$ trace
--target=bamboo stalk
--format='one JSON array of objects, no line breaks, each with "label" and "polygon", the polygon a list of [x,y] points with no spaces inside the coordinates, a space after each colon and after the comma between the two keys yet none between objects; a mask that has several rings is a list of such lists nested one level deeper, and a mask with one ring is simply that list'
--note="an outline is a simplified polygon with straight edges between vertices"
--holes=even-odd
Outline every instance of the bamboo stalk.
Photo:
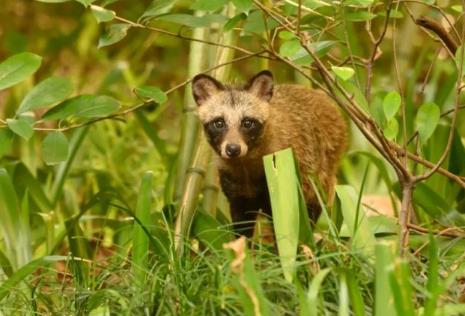
[{"label": "bamboo stalk", "polygon": [[[183,115],[182,130],[180,148],[178,156],[177,169],[177,176],[174,194],[174,200],[177,201],[182,197],[184,187],[186,180],[186,172],[190,164],[191,164],[198,133],[199,131],[199,124],[195,114],[196,106],[192,94],[191,87],[189,84],[185,89]],[[190,48],[188,77],[191,78],[200,72],[206,66],[208,58],[206,50],[206,44],[195,41],[190,41]],[[196,28],[193,32],[193,37],[200,40],[204,40],[208,37],[209,30],[205,28]],[[201,12],[196,12],[196,16],[200,16]]]},{"label": "bamboo stalk", "polygon": [[[203,134],[201,134],[192,166],[188,171],[183,196],[181,200],[177,219],[175,225],[175,248],[178,254],[182,254],[183,244],[184,240],[189,234],[190,227],[196,211],[199,197],[205,177],[207,173],[208,164],[211,159],[212,151]],[[216,55],[215,65],[234,59],[234,51],[224,47],[218,47]],[[212,75],[221,81],[226,80],[228,75],[228,67],[217,68]],[[220,39],[220,43],[229,45],[235,40],[235,36],[229,31]],[[214,203],[209,203],[215,200],[215,208],[218,194],[214,192],[214,196],[210,196],[206,191],[207,195],[207,206],[210,207]],[[228,15],[232,15],[234,9],[230,3],[227,10]],[[217,177],[212,175],[212,179]]]}]

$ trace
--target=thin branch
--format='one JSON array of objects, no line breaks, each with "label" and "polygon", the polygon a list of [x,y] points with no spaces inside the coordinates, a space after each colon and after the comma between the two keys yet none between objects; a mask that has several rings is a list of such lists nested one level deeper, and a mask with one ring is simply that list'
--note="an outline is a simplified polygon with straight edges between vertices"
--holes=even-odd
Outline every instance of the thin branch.
[{"label": "thin branch", "polygon": [[[111,119],[115,119],[122,116],[126,115],[139,109],[143,107],[155,104],[155,101],[150,100],[129,108],[123,111],[116,113],[103,117],[94,119],[81,123],[61,128],[50,128],[34,127],[34,130],[41,131],[58,131],[63,132],[71,130],[77,128],[95,123],[101,121]],[[202,73],[208,73],[214,70],[228,65],[233,63],[253,57],[260,55],[266,52],[265,50],[259,52],[239,57],[227,62],[222,63],[209,68],[203,71]],[[169,94],[182,87],[190,83],[194,78],[190,78],[177,85],[165,91],[165,94]]]}]

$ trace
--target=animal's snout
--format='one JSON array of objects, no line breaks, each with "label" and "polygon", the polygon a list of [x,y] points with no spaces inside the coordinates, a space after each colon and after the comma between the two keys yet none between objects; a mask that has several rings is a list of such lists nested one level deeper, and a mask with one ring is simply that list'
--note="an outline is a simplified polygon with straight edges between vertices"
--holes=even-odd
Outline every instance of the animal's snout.
[{"label": "animal's snout", "polygon": [[227,144],[225,149],[226,153],[229,158],[234,158],[239,156],[241,152],[241,146],[238,144]]}]

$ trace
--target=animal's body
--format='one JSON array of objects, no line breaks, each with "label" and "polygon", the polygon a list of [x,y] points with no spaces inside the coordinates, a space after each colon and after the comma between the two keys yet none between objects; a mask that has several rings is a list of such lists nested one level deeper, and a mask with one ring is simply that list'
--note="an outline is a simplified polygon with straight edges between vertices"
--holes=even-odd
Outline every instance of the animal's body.
[{"label": "animal's body", "polygon": [[303,191],[311,218],[315,221],[320,212],[319,204],[308,175],[316,176],[329,197],[333,197],[337,167],[347,143],[347,127],[345,121],[330,98],[321,91],[311,89],[304,86],[283,84],[274,86],[271,72],[263,71],[255,76],[246,85],[237,87],[225,85],[206,75],[198,75],[193,82],[193,93],[198,106],[198,115],[203,125],[207,139],[218,155],[218,164],[221,186],[230,203],[231,215],[237,231],[247,236],[253,234],[253,223],[259,209],[271,215],[269,195],[264,172],[262,156],[290,147],[293,149],[301,174]]}]

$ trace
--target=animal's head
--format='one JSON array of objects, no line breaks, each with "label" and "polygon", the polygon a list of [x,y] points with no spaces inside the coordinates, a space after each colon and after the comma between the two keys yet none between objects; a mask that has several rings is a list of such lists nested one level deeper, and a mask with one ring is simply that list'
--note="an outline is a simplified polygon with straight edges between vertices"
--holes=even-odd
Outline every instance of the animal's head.
[{"label": "animal's head", "polygon": [[261,71],[241,87],[233,87],[224,85],[208,75],[197,75],[193,80],[192,88],[194,98],[198,106],[198,115],[202,123],[209,142],[218,154],[225,159],[231,159],[245,157],[259,142],[269,115],[269,102],[273,93],[273,77],[270,71]]}]

